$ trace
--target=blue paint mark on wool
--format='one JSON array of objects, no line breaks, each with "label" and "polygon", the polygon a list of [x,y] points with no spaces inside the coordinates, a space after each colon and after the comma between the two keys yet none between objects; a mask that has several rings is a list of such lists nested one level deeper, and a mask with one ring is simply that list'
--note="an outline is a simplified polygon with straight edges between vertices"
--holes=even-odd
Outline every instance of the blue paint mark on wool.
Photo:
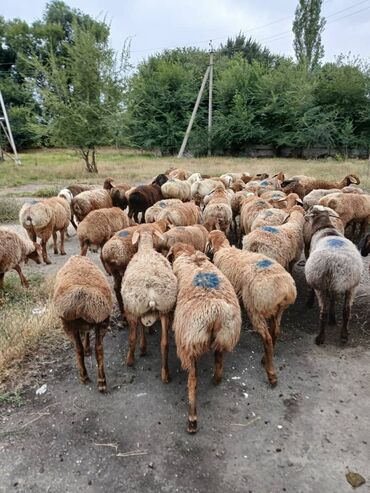
[{"label": "blue paint mark on wool", "polygon": [[274,262],[268,259],[262,259],[264,260],[259,260],[256,264],[257,267],[261,269],[266,269],[272,265],[273,263]]},{"label": "blue paint mark on wool", "polygon": [[207,288],[214,289],[218,289],[220,284],[219,278],[218,275],[212,272],[209,273],[205,272],[199,272],[194,276],[192,284],[197,287]]},{"label": "blue paint mark on wool", "polygon": [[273,212],[269,210],[268,210],[264,213],[265,215],[265,217],[269,217],[273,215]]},{"label": "blue paint mark on wool", "polygon": [[336,248],[340,248],[344,246],[345,245],[345,241],[341,239],[335,238],[331,239],[329,239],[327,243],[328,243],[329,246],[336,249]]},{"label": "blue paint mark on wool", "polygon": [[269,184],[269,182],[265,180],[261,182],[260,181],[260,186],[268,186]]},{"label": "blue paint mark on wool", "polygon": [[32,205],[36,204],[40,201],[36,200],[31,200],[29,203]]},{"label": "blue paint mark on wool", "polygon": [[262,226],[260,229],[267,232],[275,234],[278,233],[279,230],[277,228],[270,226]]},{"label": "blue paint mark on wool", "polygon": [[161,202],[160,200],[159,205],[161,208],[165,208],[166,207],[166,203],[162,201]]},{"label": "blue paint mark on wool", "polygon": [[118,234],[118,236],[123,237],[125,237],[129,236],[129,232],[125,231],[120,231]]}]

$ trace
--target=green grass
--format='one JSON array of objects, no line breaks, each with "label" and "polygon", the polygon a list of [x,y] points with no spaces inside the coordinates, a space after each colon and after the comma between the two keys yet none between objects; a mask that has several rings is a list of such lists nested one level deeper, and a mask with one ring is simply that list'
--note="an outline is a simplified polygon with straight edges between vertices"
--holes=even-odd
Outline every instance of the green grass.
[{"label": "green grass", "polygon": [[9,197],[5,198],[0,198],[0,223],[8,223],[17,222],[20,208],[20,206],[15,199]]},{"label": "green grass", "polygon": [[[99,150],[97,156],[99,175],[91,174],[85,171],[84,163],[74,151],[66,149],[40,150],[21,154],[22,166],[16,166],[13,161],[8,160],[0,165],[0,188],[13,187],[21,185],[41,185],[45,197],[52,191],[76,182],[102,184],[105,177],[111,176],[118,182],[126,182],[133,184],[147,180],[171,166],[181,167],[191,170],[214,175],[229,171],[266,172],[273,174],[282,170],[288,175],[303,174],[331,180],[339,180],[349,173],[354,173],[360,176],[362,187],[370,189],[369,161],[359,160],[306,160],[275,158],[267,159],[236,158],[228,157],[194,158],[179,160],[175,157],[157,157],[153,154],[133,150],[104,148]],[[24,193],[40,196],[37,190],[32,189]]]}]

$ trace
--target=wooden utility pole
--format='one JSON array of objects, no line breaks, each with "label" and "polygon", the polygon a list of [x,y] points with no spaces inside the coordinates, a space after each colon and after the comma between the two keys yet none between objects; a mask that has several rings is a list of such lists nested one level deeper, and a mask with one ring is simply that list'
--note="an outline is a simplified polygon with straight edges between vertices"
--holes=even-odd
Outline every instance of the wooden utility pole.
[{"label": "wooden utility pole", "polygon": [[206,70],[194,107],[183,141],[179,152],[177,157],[182,159],[187,143],[190,134],[201,99],[206,83],[209,77],[209,103],[208,126],[208,155],[211,155],[211,140],[212,118],[212,101],[213,79],[213,57],[214,51],[210,42],[211,49],[210,54],[210,62]]},{"label": "wooden utility pole", "polygon": [[14,140],[11,129],[6,110],[3,98],[1,91],[0,92],[0,111],[1,109],[0,115],[3,114],[0,117],[0,125],[3,130],[6,137],[13,151],[14,155],[14,160],[17,165],[18,165],[22,164],[18,156]]},{"label": "wooden utility pole", "polygon": [[213,87],[213,57],[214,53],[212,44],[210,41],[210,61],[209,68],[210,66],[209,79],[209,94],[208,117],[208,156],[211,156],[211,150],[212,128],[212,109]]}]

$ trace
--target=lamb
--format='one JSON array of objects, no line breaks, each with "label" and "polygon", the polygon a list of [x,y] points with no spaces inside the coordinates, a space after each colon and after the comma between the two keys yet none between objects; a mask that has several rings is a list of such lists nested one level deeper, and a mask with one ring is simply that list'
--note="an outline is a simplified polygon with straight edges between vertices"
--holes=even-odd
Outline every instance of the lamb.
[{"label": "lamb", "polygon": [[[80,373],[80,382],[85,385],[89,380],[84,361],[84,356],[91,354],[90,346],[89,331],[95,327],[95,350],[98,367],[98,388],[100,392],[106,392],[107,387],[104,366],[103,339],[109,325],[110,314],[112,310],[112,296],[110,288],[102,272],[89,258],[78,256],[72,256],[60,270],[57,274],[55,283],[53,301],[57,315],[61,318],[65,332],[75,344],[78,368]],[[81,340],[82,334],[84,338],[84,344]]]},{"label": "lamb", "polygon": [[90,212],[79,224],[77,230],[77,234],[80,244],[81,251],[79,255],[86,256],[88,248],[95,252],[102,248],[107,241],[112,237],[115,232],[130,226],[130,220],[126,212],[117,207],[113,207],[111,208],[103,208]]},{"label": "lamb", "polygon": [[213,191],[209,201],[207,203],[203,211],[202,218],[204,223],[214,220],[219,226],[219,228],[227,234],[229,233],[230,228],[232,221],[232,211],[230,203],[230,200],[226,191],[221,185],[218,185]]},{"label": "lamb", "polygon": [[310,254],[305,266],[305,274],[308,285],[314,289],[320,306],[320,331],[315,340],[316,344],[323,344],[325,340],[325,328],[327,316],[329,311],[329,323],[335,325],[335,300],[339,295],[344,294],[345,298],[343,312],[343,322],[341,332],[341,342],[348,342],[348,329],[355,292],[361,278],[363,267],[361,256],[354,244],[343,236],[332,224],[328,212],[313,210],[307,215],[311,223],[311,237]]},{"label": "lamb", "polygon": [[19,214],[20,224],[25,228],[30,239],[35,243],[38,236],[41,240],[42,254],[43,259],[46,264],[50,264],[51,262],[48,257],[46,246],[51,235],[53,237],[54,253],[58,255],[57,236],[58,230],[60,234],[60,254],[65,256],[64,243],[64,236],[69,224],[71,216],[71,211],[68,203],[64,198],[58,197],[53,197],[39,201],[34,200],[30,203],[25,203],[22,207]]},{"label": "lamb", "polygon": [[179,199],[184,202],[191,200],[191,185],[188,181],[184,181],[177,179],[170,179],[165,183],[161,187],[162,194],[165,199]]},{"label": "lamb", "polygon": [[185,226],[172,227],[162,235],[164,240],[158,240],[157,250],[165,256],[167,255],[171,247],[178,243],[192,244],[195,249],[204,252],[208,237],[208,230],[202,225],[196,224],[192,226]]},{"label": "lamb", "polygon": [[287,307],[295,302],[297,293],[293,278],[280,264],[258,253],[243,251],[231,246],[223,233],[218,231],[210,232],[206,248],[206,253],[212,256],[213,262],[230,281],[247,312],[254,329],[261,335],[265,350],[265,354],[262,361],[265,366],[268,379],[271,385],[275,385],[277,381],[276,373],[273,366],[273,351],[280,332],[280,324],[283,313]]},{"label": "lamb", "polygon": [[[126,228],[116,233],[104,246],[101,253],[102,262],[107,272],[113,276],[114,282],[114,289],[121,314],[124,315],[124,310],[121,292],[122,278],[131,259],[137,251],[137,245],[132,245],[132,237],[135,231],[147,231],[152,232],[156,229],[159,233],[163,233],[166,231],[168,224],[166,220],[162,220],[149,224],[142,224]],[[156,240],[157,236],[153,238]]]},{"label": "lamb", "polygon": [[186,203],[181,203],[171,204],[164,208],[162,210],[158,215],[158,220],[165,219],[171,224],[177,226],[188,226],[196,224],[200,222],[200,210],[198,206],[196,206],[194,202],[188,202]]},{"label": "lamb", "polygon": [[203,202],[204,197],[214,190],[219,184],[220,186],[220,181],[215,180],[211,179],[203,179],[205,180],[195,182],[191,186],[191,193],[192,201],[193,199],[198,206]]},{"label": "lamb", "polygon": [[318,189],[330,189],[332,188],[341,189],[352,184],[360,184],[360,179],[355,175],[351,174],[344,177],[340,182],[331,182],[310,177],[303,175],[298,175],[291,178],[282,182],[281,186],[284,192],[288,193],[293,192],[299,195],[301,199],[313,190]]},{"label": "lamb", "polygon": [[138,224],[138,215],[141,211],[142,215],[143,220],[146,210],[157,202],[163,199],[163,196],[161,190],[161,186],[168,180],[167,176],[161,174],[156,177],[150,185],[142,185],[137,187],[132,191],[130,193],[128,197],[129,209],[129,217],[134,219]]},{"label": "lamb", "polygon": [[294,206],[291,210],[290,215],[287,222],[279,226],[264,226],[253,231],[243,238],[243,249],[258,253],[264,254],[280,263],[285,268],[291,272],[294,264],[299,260],[303,247],[303,227],[304,221],[303,212],[303,208],[299,206]]},{"label": "lamb", "polygon": [[175,204],[181,204],[182,202],[181,200],[177,199],[168,199],[164,200],[161,200],[157,202],[152,206],[147,209],[145,213],[145,221],[146,223],[150,223],[158,220],[158,218],[164,208],[171,206]]},{"label": "lamb", "polygon": [[319,200],[319,204],[330,208],[337,212],[345,228],[351,221],[360,222],[361,224],[361,234],[365,234],[370,220],[370,195],[364,195],[353,193],[338,193],[326,196]]},{"label": "lamb", "polygon": [[217,385],[221,382],[223,368],[223,352],[233,350],[239,339],[241,327],[241,316],[239,303],[233,287],[221,271],[211,263],[203,253],[195,251],[194,247],[179,243],[172,247],[169,256],[173,260],[173,270],[178,280],[179,289],[173,323],[178,357],[179,357],[183,368],[189,370],[188,379],[189,411],[188,416],[188,433],[195,433],[197,429],[196,395],[197,377],[197,361],[205,352],[214,351],[215,359],[215,367],[214,380]]},{"label": "lamb", "polygon": [[101,189],[96,190],[84,191],[74,197],[72,201],[72,210],[78,221],[81,222],[91,211],[96,210],[102,208],[108,208],[113,206],[112,201],[110,194],[107,190]]},{"label": "lamb", "polygon": [[146,352],[145,326],[149,327],[159,318],[161,322],[161,378],[163,383],[167,383],[169,379],[168,360],[168,337],[169,317],[175,306],[177,295],[177,280],[171,268],[169,261],[153,249],[153,235],[162,236],[157,232],[135,231],[132,237],[132,244],[138,243],[138,250],[128,265],[122,281],[121,295],[125,309],[125,315],[129,325],[129,351],[127,357],[127,365],[132,366],[135,361],[136,333],[139,320],[141,321],[140,351],[143,356]]},{"label": "lamb", "polygon": [[114,207],[120,207],[123,211],[128,207],[128,201],[126,195],[126,191],[130,190],[131,186],[125,183],[112,185],[113,178],[106,178],[102,187],[110,193],[112,199],[112,203]]},{"label": "lamb", "polygon": [[22,285],[26,288],[28,288],[29,284],[21,269],[21,263],[23,262],[27,263],[30,258],[38,264],[41,264],[42,252],[41,246],[36,243],[31,241],[27,238],[22,237],[14,231],[4,227],[0,227],[0,296],[1,298],[4,288],[4,279],[5,273],[13,269],[18,273]]}]

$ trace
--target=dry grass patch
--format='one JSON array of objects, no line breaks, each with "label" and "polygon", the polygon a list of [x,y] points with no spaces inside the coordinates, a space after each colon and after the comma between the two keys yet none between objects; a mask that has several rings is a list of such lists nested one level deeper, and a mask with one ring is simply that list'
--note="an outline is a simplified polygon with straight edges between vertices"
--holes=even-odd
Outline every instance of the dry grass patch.
[{"label": "dry grass patch", "polygon": [[17,222],[20,208],[20,206],[16,200],[12,198],[6,197],[8,198],[0,198],[0,225],[3,223],[8,223]]},{"label": "dry grass patch", "polygon": [[[5,383],[13,371],[32,353],[37,351],[40,345],[40,339],[44,344],[46,340],[51,348],[58,346],[64,337],[59,325],[59,321],[53,309],[50,294],[52,290],[51,282],[43,280],[41,276],[35,274],[28,276],[31,287],[27,290],[21,286],[17,275],[7,274],[5,278],[5,296],[1,302],[0,313],[0,388],[5,388]],[[17,387],[21,388],[25,382],[23,378],[19,380]],[[5,402],[7,393],[0,395]]]}]

